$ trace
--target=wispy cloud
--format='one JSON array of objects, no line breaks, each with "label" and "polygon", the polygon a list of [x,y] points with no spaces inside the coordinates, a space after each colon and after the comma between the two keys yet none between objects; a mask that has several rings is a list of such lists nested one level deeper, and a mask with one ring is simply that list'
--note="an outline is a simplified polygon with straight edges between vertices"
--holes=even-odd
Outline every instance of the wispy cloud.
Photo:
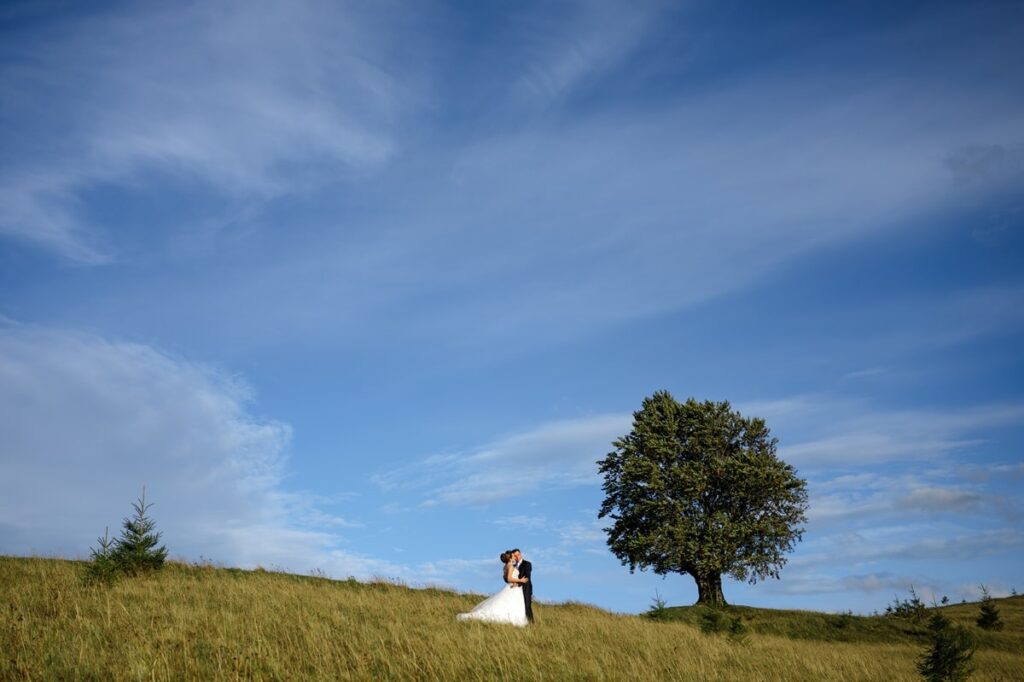
[{"label": "wispy cloud", "polygon": [[1010,475],[1020,467],[1009,452],[1010,461],[980,455],[985,445],[1007,429],[1017,429],[1024,423],[1024,407],[1014,403],[969,405],[942,408],[890,409],[837,395],[819,394],[740,404],[741,412],[764,417],[781,440],[780,456],[809,478],[809,521],[803,542],[788,562],[781,583],[769,582],[765,589],[790,595],[871,594],[888,591],[903,593],[912,585],[925,595],[962,594],[956,586],[943,581],[932,565],[940,558],[951,569],[970,566],[984,576],[987,565],[1011,561],[1024,550],[1024,537],[1016,529],[1023,515],[1018,480]]},{"label": "wispy cloud", "polygon": [[811,521],[818,526],[833,527],[837,524],[855,525],[874,524],[896,521],[904,522],[917,518],[949,517],[1000,520],[1013,523],[1024,517],[1024,508],[1013,497],[997,492],[990,486],[962,481],[954,470],[927,470],[923,472],[882,474],[866,476],[839,477],[823,483],[817,481],[811,482]]},{"label": "wispy cloud", "polygon": [[747,403],[743,406],[746,411],[766,418],[777,436],[781,437],[780,453],[783,458],[807,469],[841,467],[852,469],[872,463],[919,461],[965,450],[984,442],[987,430],[1024,424],[1024,404],[994,404],[942,409],[878,410],[858,401],[821,395],[796,397],[783,400]]},{"label": "wispy cloud", "polygon": [[[471,451],[432,456],[411,464],[375,475],[374,480],[385,491],[408,490],[419,491],[424,497],[421,505],[483,505],[541,490],[595,484],[598,480],[596,462],[610,450],[612,440],[628,431],[631,417],[620,415],[605,415],[594,417],[550,423],[528,431],[503,438]],[[520,517],[520,521],[535,521]]]},{"label": "wispy cloud", "polygon": [[[1024,535],[1011,529],[969,532],[947,537],[904,539],[900,542],[885,542],[880,547],[868,541],[832,543],[829,549],[813,556],[794,559],[784,572],[784,578],[780,583],[768,582],[764,589],[785,594],[872,593],[888,591],[902,598],[912,586],[925,601],[938,600],[943,594],[956,598],[977,599],[981,592],[976,584],[955,584],[938,577],[931,564],[939,560],[951,565],[979,566],[979,562],[991,557],[1019,555],[1024,549]],[[870,570],[874,567],[894,564],[909,570],[899,573],[887,570]],[[1001,583],[995,587],[1000,595],[1009,594],[1009,587]]]},{"label": "wispy cloud", "polygon": [[[74,24],[59,24],[14,37],[6,50],[26,66],[5,68],[0,74],[7,109],[34,111],[36,116],[4,117],[19,122],[3,136],[12,142],[2,161],[0,232],[40,242],[79,262],[101,262],[117,249],[94,234],[98,227],[81,212],[81,198],[104,184],[134,189],[154,181],[164,185],[198,183],[228,201],[257,201],[381,164],[395,152],[397,128],[419,93],[394,70],[398,58],[373,15],[347,5],[312,1],[283,4],[260,2],[241,8],[226,2],[186,3],[168,7],[157,5],[99,12]],[[412,79],[413,64],[406,64],[402,74]],[[60,144],[52,141],[59,128]]]},{"label": "wispy cloud", "polygon": [[531,100],[545,102],[565,97],[587,80],[596,77],[603,70],[620,61],[639,44],[655,23],[665,3],[632,3],[628,5],[577,1],[563,4],[560,8],[564,16],[545,16],[524,27],[529,36],[525,41],[525,69],[513,91],[518,95]]},{"label": "wispy cloud", "polygon": [[896,502],[898,506],[910,509],[918,509],[930,512],[938,512],[955,513],[975,511],[985,502],[985,496],[978,492],[959,488],[953,488],[934,486],[924,486],[912,490]]},{"label": "wispy cloud", "polygon": [[818,551],[808,552],[791,560],[791,566],[798,570],[811,566],[829,565],[839,570],[869,566],[895,559],[906,561],[930,562],[939,559],[961,562],[981,557],[1018,552],[1024,549],[1024,534],[1015,528],[982,529],[965,532],[962,527],[958,531],[943,535],[946,529],[910,524],[893,527],[880,526],[857,533],[842,533],[825,539]]},{"label": "wispy cloud", "polygon": [[[780,400],[745,403],[739,406],[744,413],[767,418],[775,433],[784,437],[779,456],[811,473],[815,499],[812,515],[819,520],[896,510],[928,512],[989,508],[1000,500],[954,482],[959,476],[951,466],[941,467],[943,457],[984,442],[986,430],[1024,424],[1024,406],[1012,404],[978,406],[947,410],[877,411],[851,400],[821,396],[799,396]],[[612,441],[631,429],[632,417],[628,414],[609,415],[555,422],[496,440],[473,450],[428,456],[412,464],[378,473],[373,480],[385,491],[419,491],[423,496],[422,505],[455,504],[481,505],[548,488],[598,484],[595,462],[610,450]],[[929,460],[928,476],[855,472],[868,466],[919,462]],[[541,525],[543,518],[518,516],[504,519],[502,524]],[[808,439],[787,443],[789,433]]]},{"label": "wispy cloud", "polygon": [[929,349],[955,346],[999,331],[1016,330],[1024,326],[1024,287],[1016,284],[1009,284],[1002,286],[987,286],[934,294],[927,297],[896,297],[870,311],[850,311],[849,323],[879,330],[865,335],[858,340],[860,344],[887,348],[890,352],[911,350],[917,352]]},{"label": "wispy cloud", "polygon": [[872,593],[882,591],[897,591],[902,593],[913,586],[920,594],[922,587],[930,592],[934,591],[931,586],[923,583],[919,576],[917,580],[907,576],[901,576],[888,572],[842,576],[838,577],[825,575],[807,575],[794,580],[788,578],[778,586],[772,585],[771,590],[788,594],[813,594],[853,592],[858,593]]},{"label": "wispy cloud", "polygon": [[[737,290],[821,248],[907,225],[1024,180],[1001,168],[991,148],[1010,150],[1024,133],[1018,116],[992,93],[951,100],[948,89],[912,73],[881,73],[866,87],[862,77],[837,72],[824,80],[786,70],[760,70],[673,98],[639,98],[628,106],[591,111],[568,127],[554,117],[510,117],[498,103],[476,115],[501,120],[503,125],[436,130],[450,110],[431,56],[436,48],[411,19],[384,27],[375,14],[344,5],[311,3],[238,8],[220,3],[102,15],[55,36],[26,36],[14,46],[40,64],[35,70],[6,70],[1,84],[26,111],[59,110],[58,122],[14,117],[23,128],[5,133],[14,143],[0,178],[0,231],[45,243],[76,261],[92,262],[111,257],[135,230],[90,221],[79,209],[92,190],[187,187],[188,207],[204,219],[255,210],[242,223],[258,223],[260,202],[297,196],[327,210],[302,216],[303,246],[278,233],[266,252],[173,287],[141,292],[134,320],[186,310],[189,320],[231,316],[230,324],[206,325],[210,332],[273,344],[276,334],[345,343],[400,337],[482,353],[506,352],[592,332],[603,327],[691,306]],[[501,36],[511,57],[492,72],[459,71],[449,79],[510,82],[552,101],[621,64],[657,25],[660,9],[581,3],[566,5],[564,24],[545,13],[531,20],[550,28],[533,35],[525,28]],[[365,195],[377,199],[354,226],[342,210]],[[454,42],[445,63],[473,62],[473,48]],[[178,234],[198,216],[186,214],[166,230]],[[421,143],[427,133],[443,133],[444,149]],[[973,162],[962,150],[979,144],[989,151]],[[417,145],[404,145],[412,119],[416,118]],[[58,148],[47,147],[56,126],[63,130]]]},{"label": "wispy cloud", "polygon": [[516,527],[528,529],[541,529],[546,527],[548,523],[544,517],[540,516],[519,515],[501,516],[493,522],[497,525],[509,527]]},{"label": "wispy cloud", "polygon": [[[350,344],[412,338],[430,348],[449,348],[463,355],[509,353],[591,334],[601,328],[689,307],[740,290],[797,258],[942,211],[957,200],[948,171],[936,158],[963,132],[920,129],[908,123],[908,129],[848,137],[843,131],[893,125],[873,98],[821,110],[795,133],[793,119],[802,117],[765,90],[736,93],[738,101],[715,99],[685,109],[592,119],[569,130],[543,128],[468,141],[450,157],[419,160],[429,172],[395,180],[387,189],[404,200],[385,214],[370,216],[358,237],[332,223],[309,227],[321,234],[308,251],[290,252],[290,258],[244,264],[244,273],[231,268],[203,283],[201,296],[190,282],[171,294],[159,293],[171,311],[187,305],[191,317],[237,310],[221,335],[271,340],[285,328],[290,335]],[[940,306],[908,300],[890,311],[898,338],[868,336],[863,342],[885,349],[954,344],[1020,321],[1020,292],[1011,288],[965,295]],[[261,315],[247,316],[238,300],[261,300]],[[794,197],[793,188],[814,187],[813,194]]]},{"label": "wispy cloud", "polygon": [[[1024,510],[1013,492],[1015,464],[977,455],[997,433],[1024,425],[1024,406],[1011,403],[910,410],[884,410],[855,400],[817,394],[743,405],[742,410],[765,418],[781,441],[779,455],[809,478],[810,505],[809,520],[814,535],[844,529],[907,524],[942,519],[981,524],[992,522],[1015,524],[1024,516]],[[996,472],[1004,472],[997,486],[992,483]]]}]

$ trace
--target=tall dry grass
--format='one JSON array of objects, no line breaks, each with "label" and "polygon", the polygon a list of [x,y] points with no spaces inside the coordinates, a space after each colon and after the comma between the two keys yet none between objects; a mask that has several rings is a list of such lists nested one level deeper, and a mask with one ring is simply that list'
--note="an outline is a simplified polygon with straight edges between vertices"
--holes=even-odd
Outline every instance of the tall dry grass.
[{"label": "tall dry grass", "polygon": [[[743,644],[704,634],[688,623],[654,623],[640,617],[616,615],[583,605],[537,605],[537,624],[525,629],[455,620],[455,614],[469,609],[482,597],[431,589],[415,590],[384,583],[367,584],[273,573],[172,564],[155,576],[120,581],[111,587],[85,585],[81,580],[82,564],[67,561],[0,557],[0,679],[125,679],[231,679],[658,680],[915,680],[914,659],[922,647],[912,643],[836,643],[754,634]],[[1018,651],[983,649],[976,654],[978,680],[1022,679],[1024,656]],[[1016,614],[1007,619],[1007,633],[1019,638],[1022,626]]]}]

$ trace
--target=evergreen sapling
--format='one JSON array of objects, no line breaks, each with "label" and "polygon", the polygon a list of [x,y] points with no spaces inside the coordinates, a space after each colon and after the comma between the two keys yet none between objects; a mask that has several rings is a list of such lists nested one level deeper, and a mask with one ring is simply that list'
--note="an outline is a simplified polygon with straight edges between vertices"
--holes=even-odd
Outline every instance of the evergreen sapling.
[{"label": "evergreen sapling", "polygon": [[155,521],[145,515],[152,504],[145,503],[145,487],[141,496],[133,505],[135,512],[134,517],[124,519],[122,532],[114,551],[115,559],[122,570],[130,575],[162,569],[168,551],[164,546],[157,547],[161,534],[155,531]]},{"label": "evergreen sapling", "polygon": [[986,630],[1002,630],[1004,625],[1000,615],[999,610],[990,594],[985,586],[980,585],[983,596],[980,607],[980,613],[976,621],[977,625]]},{"label": "evergreen sapling", "polygon": [[977,645],[970,634],[962,628],[954,625],[946,616],[936,611],[929,619],[928,626],[930,633],[930,645],[918,660],[917,669],[924,679],[930,682],[959,682],[968,679],[972,671],[970,663]]},{"label": "evergreen sapling", "polygon": [[135,515],[124,519],[121,535],[117,540],[111,540],[108,533],[98,539],[99,549],[91,549],[91,561],[87,568],[86,577],[91,580],[110,582],[119,574],[135,575],[162,569],[168,550],[163,546],[158,546],[161,534],[155,531],[155,521],[146,515],[152,504],[145,501],[145,487],[141,496],[133,505]]},{"label": "evergreen sapling", "polygon": [[115,578],[119,570],[117,563],[114,557],[115,541],[109,537],[109,528],[106,528],[104,536],[97,538],[98,549],[90,548],[91,554],[91,560],[86,569],[86,578],[90,581],[109,583]]}]

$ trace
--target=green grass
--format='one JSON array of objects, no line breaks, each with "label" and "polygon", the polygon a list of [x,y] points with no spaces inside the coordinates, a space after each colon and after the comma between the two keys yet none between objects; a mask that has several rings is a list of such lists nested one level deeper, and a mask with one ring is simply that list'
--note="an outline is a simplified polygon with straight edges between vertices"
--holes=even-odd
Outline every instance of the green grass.
[{"label": "green grass", "polygon": [[[827,614],[732,607],[751,632],[744,643],[699,632],[699,612],[691,607],[669,609],[667,622],[613,614],[581,604],[537,605],[537,624],[523,629],[476,622],[457,622],[454,615],[468,610],[483,597],[434,589],[415,590],[384,582],[366,583],[173,563],[154,576],[120,580],[110,587],[83,583],[81,562],[0,557],[0,680],[286,679],[601,680],[916,680],[915,661],[923,647],[920,632],[889,619],[849,617],[844,626]],[[975,657],[977,680],[1024,680],[1024,597],[998,600],[1006,628],[998,633],[982,632],[972,624],[978,605],[945,607],[948,615],[979,633],[980,647]]]},{"label": "green grass", "polygon": [[[918,624],[907,619],[883,616],[860,616],[845,614],[830,614],[812,611],[765,609],[742,606],[729,606],[722,610],[727,615],[740,618],[750,635],[768,635],[800,640],[858,643],[900,643],[923,647],[928,638],[927,615]],[[1006,627],[1000,632],[986,631],[974,626],[979,610],[979,603],[958,604],[926,609],[926,614],[938,609],[952,620],[972,630],[978,640],[979,648],[1010,652],[1024,652],[1024,595],[996,600]],[[657,617],[657,621],[685,623],[698,628],[709,608],[701,606],[666,607]]]}]

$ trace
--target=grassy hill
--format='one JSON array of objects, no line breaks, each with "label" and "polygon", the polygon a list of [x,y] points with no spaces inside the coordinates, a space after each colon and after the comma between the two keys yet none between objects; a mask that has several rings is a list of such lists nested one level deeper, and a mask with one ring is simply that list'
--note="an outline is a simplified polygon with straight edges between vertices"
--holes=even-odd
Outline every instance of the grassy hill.
[{"label": "grassy hill", "polygon": [[[975,635],[980,651],[988,650],[1022,654],[1021,665],[1024,665],[1024,596],[995,599],[1005,625],[1003,631],[986,631],[974,625],[980,609],[978,603],[959,604],[926,609],[926,614],[919,624],[907,619],[882,616],[859,616],[808,611],[765,609],[742,606],[731,606],[724,610],[725,615],[739,617],[749,636],[772,636],[800,640],[846,643],[900,643],[922,648],[928,643],[927,615],[936,610],[941,611],[952,621],[968,628]],[[667,607],[658,617],[658,621],[684,623],[699,628],[711,609],[699,606]],[[1024,667],[1017,676],[1024,680]]]},{"label": "grassy hill", "polygon": [[[891,619],[734,607],[749,632],[745,642],[700,632],[701,608],[668,608],[662,621],[613,614],[580,604],[537,605],[537,624],[525,629],[481,623],[455,622],[455,614],[469,610],[482,596],[380,583],[358,583],[276,573],[173,564],[155,576],[123,580],[109,587],[83,584],[81,562],[0,557],[0,679],[269,679],[624,680],[916,680],[915,659],[923,647],[922,628]],[[973,626],[977,604],[944,607],[947,613],[980,635],[973,680],[1024,680],[1024,596],[998,600],[1006,626],[1003,632],[987,633]]]}]

